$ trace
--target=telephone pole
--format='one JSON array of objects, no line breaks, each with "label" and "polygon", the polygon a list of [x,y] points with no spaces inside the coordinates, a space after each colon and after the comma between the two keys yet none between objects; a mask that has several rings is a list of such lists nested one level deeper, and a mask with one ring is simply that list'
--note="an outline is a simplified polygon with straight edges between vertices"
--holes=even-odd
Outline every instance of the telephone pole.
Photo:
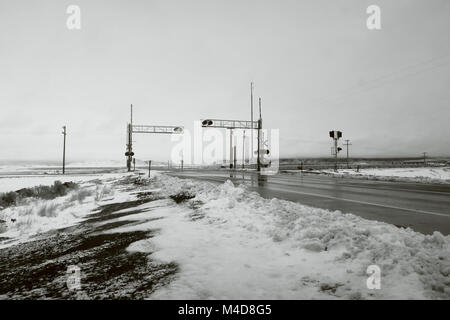
[{"label": "telephone pole", "polygon": [[151,162],[153,161],[149,160],[148,163],[149,161],[148,165],[149,163],[148,172],[148,176],[150,179],[151,173],[150,175],[151,171]]},{"label": "telephone pole", "polygon": [[63,149],[63,159],[62,174],[65,174],[65,156],[66,140],[66,126],[61,127],[63,128],[63,132],[62,133],[64,138]]},{"label": "telephone pole", "polygon": [[350,140],[346,139],[348,140],[344,140],[347,142],[344,145],[346,146],[347,158],[347,169],[349,169],[349,146],[353,144],[349,143]]},{"label": "telephone pole", "polygon": [[426,166],[426,160],[427,152],[423,152],[424,166]]}]

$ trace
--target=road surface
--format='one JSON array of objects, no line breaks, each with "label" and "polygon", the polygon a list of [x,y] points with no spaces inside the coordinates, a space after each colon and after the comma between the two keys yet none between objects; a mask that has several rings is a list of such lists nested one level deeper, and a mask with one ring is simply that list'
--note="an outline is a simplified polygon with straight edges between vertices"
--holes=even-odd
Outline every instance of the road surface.
[{"label": "road surface", "polygon": [[276,198],[288,200],[315,207],[332,210],[339,210],[345,213],[352,213],[367,219],[381,221],[393,224],[399,227],[409,227],[414,230],[427,234],[438,231],[445,235],[450,235],[450,185],[440,184],[394,182],[367,180],[308,174],[279,174],[271,176],[260,176],[254,172],[202,171],[191,171],[173,172],[169,174],[184,178],[193,178],[218,183],[222,183],[229,179],[236,184],[245,184],[265,198]]}]

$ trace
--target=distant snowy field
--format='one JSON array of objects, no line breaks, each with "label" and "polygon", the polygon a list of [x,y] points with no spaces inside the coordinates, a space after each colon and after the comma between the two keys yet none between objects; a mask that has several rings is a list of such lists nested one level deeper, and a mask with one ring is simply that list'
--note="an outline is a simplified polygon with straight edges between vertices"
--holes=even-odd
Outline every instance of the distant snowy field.
[{"label": "distant snowy field", "polygon": [[[0,237],[6,237],[11,238],[15,241],[9,241],[5,244],[0,244],[0,248],[14,244],[28,239],[30,236],[58,228],[70,226],[80,221],[98,206],[98,200],[103,200],[107,195],[111,197],[114,193],[111,183],[124,176],[123,172],[99,175],[97,174],[54,176],[30,176],[0,177],[0,192],[5,192],[42,185],[52,185],[56,181],[67,182],[71,181],[79,184],[80,189],[71,191],[65,196],[49,200],[30,198],[26,199],[20,205],[8,207],[0,211]],[[121,199],[120,197],[114,200],[116,201]]]},{"label": "distant snowy field", "polygon": [[[139,184],[117,184],[125,177],[130,180],[130,174],[122,173],[107,175],[93,181],[82,178],[81,188],[66,196],[52,200],[32,200],[28,203],[0,211],[0,219],[6,220],[0,237],[14,237],[23,241],[30,240],[30,236],[54,228],[76,224],[102,204],[136,200],[136,192],[149,192],[158,199],[126,210],[145,210],[118,219],[136,220],[135,224],[106,231],[116,233],[143,230],[158,230],[154,236],[131,244],[127,250],[148,253],[150,259],[165,262],[173,262],[179,265],[179,271],[171,282],[158,288],[148,299],[405,299],[450,299],[450,237],[436,232],[432,235],[425,235],[384,223],[366,220],[351,214],[314,208],[283,200],[263,198],[242,186],[235,186],[229,181],[220,185],[186,179],[180,179],[153,172],[152,179],[133,177],[139,180]],[[369,290],[366,284],[369,276],[366,272],[369,265],[377,265],[381,270],[381,289]],[[188,200],[177,203],[169,197],[182,195]],[[80,196],[81,190],[90,190],[84,195]]]},{"label": "distant snowy field", "polygon": [[360,169],[358,173],[354,170],[339,169],[337,173],[332,170],[322,170],[324,173],[336,175],[346,175],[359,176],[369,178],[378,178],[381,180],[396,180],[420,182],[450,183],[450,167],[425,167],[423,168],[384,168],[364,169]]},{"label": "distant snowy field", "polygon": [[67,182],[71,181],[79,183],[85,182],[90,180],[107,178],[109,176],[113,176],[116,174],[88,174],[84,175],[53,175],[45,176],[41,175],[19,176],[0,176],[0,193],[2,192],[15,191],[23,188],[27,188],[36,186],[41,185],[52,185],[56,181]]}]

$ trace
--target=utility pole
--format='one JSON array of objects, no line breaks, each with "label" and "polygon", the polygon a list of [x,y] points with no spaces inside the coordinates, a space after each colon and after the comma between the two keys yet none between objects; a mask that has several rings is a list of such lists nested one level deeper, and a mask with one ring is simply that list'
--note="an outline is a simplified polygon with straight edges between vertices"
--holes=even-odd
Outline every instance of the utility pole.
[{"label": "utility pole", "polygon": [[423,152],[424,166],[426,166],[426,158],[427,152]]},{"label": "utility pole", "polygon": [[254,85],[252,81],[251,84],[251,135],[250,140],[251,138],[251,145],[250,160],[250,164],[252,164],[253,158],[253,151],[254,153],[253,144],[253,85]]},{"label": "utility pole", "polygon": [[184,162],[183,149],[181,152],[181,171],[183,171]]},{"label": "utility pole", "polygon": [[242,156],[242,169],[245,169],[245,130],[243,130],[243,146],[242,151],[243,149]]},{"label": "utility pole", "polygon": [[150,179],[151,167],[151,160],[149,160],[149,169],[148,176]]},{"label": "utility pole", "polygon": [[260,157],[261,137],[262,120],[261,111],[261,99],[259,96],[259,111],[258,130],[258,139],[257,158],[257,170],[259,173],[261,168]]},{"label": "utility pole", "polygon": [[65,174],[65,157],[66,141],[66,126],[61,127],[63,128],[63,133],[62,131],[64,141],[63,146],[63,159],[62,174]]},{"label": "utility pole", "polygon": [[338,152],[337,150],[338,146],[337,148],[338,143],[338,139],[336,138],[334,139],[334,143],[335,159],[335,172],[337,172],[337,166],[338,168],[337,164],[338,162],[337,158]]},{"label": "utility pole", "polygon": [[229,166],[231,170],[233,167],[233,138],[232,140],[233,136],[233,131],[230,127],[229,131],[230,129],[230,164]]},{"label": "utility pole", "polygon": [[132,142],[133,122],[133,107],[131,103],[130,116],[130,122],[127,127],[127,151],[125,154],[127,157],[127,171],[130,172],[131,170],[131,164],[134,153],[132,151]]},{"label": "utility pole", "polygon": [[344,140],[347,142],[344,145],[346,146],[347,158],[347,169],[349,169],[349,146],[353,144],[349,143],[350,140],[346,139],[348,140]]}]

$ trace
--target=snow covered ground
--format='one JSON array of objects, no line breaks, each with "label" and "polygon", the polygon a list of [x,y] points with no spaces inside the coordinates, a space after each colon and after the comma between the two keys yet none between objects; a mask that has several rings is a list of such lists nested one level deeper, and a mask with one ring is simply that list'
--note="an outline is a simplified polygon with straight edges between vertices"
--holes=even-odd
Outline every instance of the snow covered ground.
[{"label": "snow covered ground", "polygon": [[112,173],[114,174],[92,175],[38,176],[0,177],[0,192],[6,192],[41,185],[51,185],[56,181],[67,182],[71,181],[79,184],[79,188],[75,190],[70,191],[67,195],[50,200],[31,198],[24,199],[19,205],[8,207],[0,211],[0,237],[11,238],[5,243],[0,244],[0,248],[24,241],[37,234],[51,230],[72,225],[80,221],[90,213],[97,207],[100,200],[103,201],[108,197],[117,201],[121,200],[120,195],[114,197],[114,188],[110,185],[119,178],[123,177],[124,173]]},{"label": "snow covered ground", "polygon": [[427,183],[450,183],[450,167],[425,167],[421,168],[383,168],[361,169],[358,171],[351,169],[341,169],[336,172],[332,170],[321,170],[323,173],[342,176],[350,175],[356,177],[360,177],[370,179],[397,181],[429,182]]},{"label": "snow covered ground", "polygon": [[[338,298],[357,299],[450,298],[450,237],[445,237],[438,232],[427,236],[408,229],[399,229],[389,224],[365,220],[354,215],[308,207],[295,203],[276,199],[268,200],[240,186],[235,186],[230,182],[217,186],[208,183],[174,178],[160,175],[147,186],[165,199],[145,204],[139,209],[150,209],[147,213],[134,216],[138,220],[151,215],[160,219],[134,226],[109,231],[122,232],[133,230],[159,229],[159,235],[132,245],[128,250],[149,252],[152,259],[180,263],[180,272],[174,281],[155,292],[150,298],[165,299],[330,299]],[[366,271],[371,264],[381,268],[381,290],[369,290],[366,285],[368,277]],[[175,194],[187,194],[195,197],[181,204],[168,201],[165,197]]]},{"label": "snow covered ground", "polygon": [[[450,237],[436,232],[432,235],[425,235],[384,223],[366,220],[351,214],[308,207],[297,203],[275,199],[265,199],[241,186],[235,186],[229,181],[221,185],[171,177],[153,172],[154,176],[150,180],[125,174],[103,178],[95,182],[84,182],[81,189],[92,191],[78,202],[78,195],[68,195],[60,199],[50,200],[56,207],[49,210],[52,214],[41,216],[37,213],[46,203],[39,201],[0,211],[8,219],[14,218],[25,222],[19,227],[9,222],[1,236],[25,238],[37,232],[76,223],[85,217],[100,204],[136,200],[138,192],[148,194],[155,199],[117,212],[131,214],[115,218],[119,226],[121,220],[135,220],[136,222],[105,231],[116,235],[141,231],[152,231],[152,237],[134,242],[126,249],[130,252],[146,253],[151,261],[178,264],[178,270],[173,279],[154,290],[148,299],[405,299],[450,299]],[[381,289],[367,289],[367,267],[377,265],[381,271]],[[129,184],[118,184],[122,180]]]},{"label": "snow covered ground", "polygon": [[3,192],[15,191],[23,188],[27,188],[36,186],[41,185],[52,185],[55,181],[68,182],[70,181],[78,183],[82,183],[88,181],[99,179],[106,179],[117,176],[116,172],[111,174],[88,174],[78,175],[74,174],[60,175],[30,175],[4,176],[0,176],[0,193]]}]

